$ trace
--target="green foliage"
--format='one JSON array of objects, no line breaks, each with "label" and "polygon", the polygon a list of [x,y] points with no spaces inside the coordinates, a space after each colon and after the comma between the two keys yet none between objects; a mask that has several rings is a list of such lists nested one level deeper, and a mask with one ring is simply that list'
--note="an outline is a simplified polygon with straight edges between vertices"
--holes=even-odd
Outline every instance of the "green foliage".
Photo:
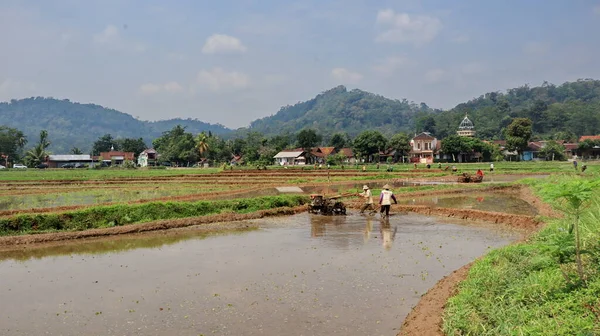
[{"label": "green foliage", "polygon": [[48,152],[46,150],[50,144],[48,137],[48,132],[45,130],[41,130],[39,136],[40,136],[38,144],[32,149],[26,153],[25,160],[26,166],[33,167],[41,163],[46,161],[46,157],[48,156]]},{"label": "green foliage", "polygon": [[101,206],[88,208],[81,210],[62,213],[38,214],[30,214],[0,219],[0,235],[10,235],[49,231],[73,231],[122,225],[167,219],[194,217],[227,212],[246,213],[279,207],[291,207],[304,204],[307,200],[306,196],[294,195],[275,196],[219,201],[179,202],[155,202],[139,204],[123,204],[111,206]]},{"label": "green foliage", "polygon": [[193,119],[175,119],[152,122],[138,120],[132,116],[115,110],[92,104],[81,104],[72,102],[67,99],[61,100],[49,98],[36,97],[19,100],[13,100],[9,103],[0,102],[0,124],[19,129],[23,132],[25,137],[30,138],[36,137],[43,128],[52,136],[52,145],[47,149],[56,154],[66,154],[74,146],[80,148],[83,152],[88,153],[94,141],[103,135],[110,133],[116,139],[127,138],[136,139],[141,137],[148,143],[176,125],[181,125],[194,134],[204,131],[211,131],[215,134],[227,134],[232,131],[221,125],[212,125]]},{"label": "green foliage", "polygon": [[80,155],[83,154],[81,150],[77,147],[73,147],[70,151],[70,154],[76,155]]},{"label": "green foliage", "polygon": [[456,135],[452,135],[447,137],[442,141],[441,148],[442,152],[446,154],[452,155],[454,161],[456,160],[456,156],[461,153],[471,152],[471,149],[466,142],[464,137]]},{"label": "green foliage", "polygon": [[565,147],[554,140],[551,140],[546,143],[544,147],[540,150],[539,155],[547,160],[551,160],[566,161],[567,159],[565,152]]},{"label": "green foliage", "polygon": [[115,140],[111,134],[104,134],[104,135],[100,137],[93,143],[92,148],[92,153],[96,155],[98,155],[102,152],[108,152],[113,148],[116,150],[120,150]]},{"label": "green foliage", "polygon": [[339,150],[340,149],[346,147],[346,145],[350,142],[349,139],[348,135],[345,133],[338,133],[340,132],[333,134],[329,142],[329,145]]},{"label": "green foliage", "polygon": [[513,151],[517,151],[520,157],[523,152],[527,147],[532,135],[532,120],[525,118],[515,118],[506,130],[506,146],[508,150]]},{"label": "green foliage", "polygon": [[196,149],[196,141],[191,133],[186,132],[184,127],[177,125],[172,130],[164,132],[162,136],[154,140],[153,143],[154,148],[161,154],[161,161],[175,162],[179,164],[184,164],[192,162],[197,162],[198,158],[198,152]]},{"label": "green foliage", "polygon": [[6,157],[7,157],[9,161],[15,162],[19,159],[22,152],[23,148],[27,142],[27,139],[23,132],[17,129],[5,126],[0,126],[0,155],[7,156],[1,158],[2,164],[6,164]]},{"label": "green foliage", "polygon": [[387,141],[385,137],[378,131],[373,130],[369,130],[361,133],[354,139],[354,151],[356,156],[367,159],[371,156],[379,153],[379,151],[386,149]]},{"label": "green foliage", "polygon": [[321,142],[322,138],[314,129],[303,129],[298,133],[297,138],[297,144],[299,148],[302,148],[307,151],[310,151],[310,149],[317,146]]},{"label": "green foliage", "polygon": [[410,141],[410,137],[405,133],[398,133],[391,137],[389,144],[389,148],[396,151],[396,155],[395,159],[397,160],[400,156],[407,156],[411,149]]},{"label": "green foliage", "polygon": [[600,335],[600,312],[593,307],[598,307],[600,294],[600,202],[599,181],[571,176],[564,176],[555,179],[527,181],[543,198],[566,215],[562,218],[553,218],[541,232],[525,242],[493,251],[473,265],[467,279],[460,284],[458,294],[447,302],[444,319],[444,333],[451,335]]},{"label": "green foliage", "polygon": [[123,138],[115,140],[115,149],[118,148],[118,150],[125,152],[133,152],[136,157],[147,148],[146,144],[143,138]]}]

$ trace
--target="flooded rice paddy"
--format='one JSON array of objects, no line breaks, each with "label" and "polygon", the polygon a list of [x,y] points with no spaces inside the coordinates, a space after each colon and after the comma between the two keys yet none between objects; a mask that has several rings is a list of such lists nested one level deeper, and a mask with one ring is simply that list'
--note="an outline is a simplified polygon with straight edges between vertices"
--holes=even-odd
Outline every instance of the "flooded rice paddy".
[{"label": "flooded rice paddy", "polygon": [[403,199],[399,200],[399,204],[416,205],[421,205],[446,208],[471,209],[484,211],[499,212],[513,214],[534,216],[538,214],[537,208],[520,198],[516,196],[508,194],[492,193],[473,193],[471,194],[464,194],[436,195]]},{"label": "flooded rice paddy", "polygon": [[354,215],[335,217],[301,214],[296,216],[249,221],[248,227],[259,225],[259,229],[231,234],[199,234],[190,229],[167,233],[123,237],[11,252],[0,252],[1,297],[0,314],[0,335],[348,335],[396,335],[403,320],[422,295],[441,278],[493,248],[505,245],[518,238],[516,234],[487,227],[444,222],[439,219],[418,215],[394,215],[387,224],[374,217]]}]

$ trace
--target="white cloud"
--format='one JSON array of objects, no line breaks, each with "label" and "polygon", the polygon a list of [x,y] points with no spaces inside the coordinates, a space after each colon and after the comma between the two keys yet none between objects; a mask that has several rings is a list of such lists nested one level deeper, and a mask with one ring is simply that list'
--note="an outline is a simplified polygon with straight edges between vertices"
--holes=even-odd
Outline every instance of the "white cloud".
[{"label": "white cloud", "polygon": [[363,77],[360,73],[354,72],[344,68],[334,68],[331,72],[332,77],[338,81],[343,83],[354,84],[360,81]]},{"label": "white cloud", "polygon": [[445,77],[446,75],[446,71],[442,69],[430,69],[432,70],[428,70],[425,74],[425,81],[429,83],[438,83],[442,81]]},{"label": "white cloud", "polygon": [[209,37],[208,37],[201,51],[206,54],[236,53],[244,53],[247,49],[242,43],[239,39],[232,36],[220,34],[215,34]]},{"label": "white cloud", "polygon": [[214,92],[227,91],[246,88],[250,85],[250,80],[249,76],[243,73],[234,71],[226,71],[221,68],[217,67],[210,70],[202,70],[198,73],[196,83],[201,87]]},{"label": "white cloud", "polygon": [[421,45],[429,42],[435,38],[442,28],[442,22],[437,18],[424,15],[410,15],[406,13],[396,13],[393,9],[379,10],[376,21],[378,25],[382,28],[382,32],[376,37],[376,42],[399,43],[412,43],[416,45]]},{"label": "white cloud", "polygon": [[93,36],[94,43],[101,45],[111,44],[112,43],[116,43],[120,41],[120,37],[119,32],[116,26],[112,25],[108,25],[103,31]]},{"label": "white cloud", "polygon": [[161,92],[174,93],[179,92],[183,90],[183,86],[181,86],[178,82],[173,81],[163,84],[146,83],[140,86],[139,91],[142,94],[147,95],[151,95],[156,94]]},{"label": "white cloud", "polygon": [[391,75],[396,71],[410,64],[412,62],[405,56],[390,56],[378,62],[373,68],[377,72],[384,75]]}]

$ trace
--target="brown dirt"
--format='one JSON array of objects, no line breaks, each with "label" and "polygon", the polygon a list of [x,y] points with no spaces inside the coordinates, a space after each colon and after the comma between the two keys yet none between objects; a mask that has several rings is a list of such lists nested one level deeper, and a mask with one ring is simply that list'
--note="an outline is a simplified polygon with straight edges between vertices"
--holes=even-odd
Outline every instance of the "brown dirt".
[{"label": "brown dirt", "polygon": [[397,336],[443,336],[442,325],[442,319],[443,313],[447,300],[451,297],[456,294],[458,285],[461,281],[465,279],[469,270],[473,263],[470,263],[453,272],[436,283],[427,293],[422,296],[420,301],[412,310],[406,318]]},{"label": "brown dirt", "polygon": [[6,248],[18,246],[86,238],[136,233],[179,228],[210,223],[227,222],[254,219],[275,216],[290,215],[305,211],[307,206],[298,206],[296,207],[284,207],[258,211],[246,214],[239,214],[231,213],[219,214],[197,217],[169,220],[163,220],[115,227],[72,232],[62,232],[14,236],[0,237],[0,248]]},{"label": "brown dirt", "polygon": [[[425,336],[443,336],[442,325],[442,318],[444,314],[445,306],[449,298],[455,295],[458,289],[458,285],[468,276],[468,272],[473,263],[470,263],[455,271],[441,280],[425,294],[421,298],[418,304],[414,307],[405,320],[398,334],[400,336],[412,335]],[[525,228],[530,235],[540,229],[544,224],[541,220],[529,216],[509,215],[514,217],[499,218],[501,223],[506,224],[512,227]],[[536,207],[542,216],[555,216],[556,214],[549,206],[536,197],[528,187],[520,186],[517,191],[523,199]],[[478,213],[476,217],[485,217],[485,215]],[[496,217],[496,213],[489,213],[493,214],[492,218]]]}]

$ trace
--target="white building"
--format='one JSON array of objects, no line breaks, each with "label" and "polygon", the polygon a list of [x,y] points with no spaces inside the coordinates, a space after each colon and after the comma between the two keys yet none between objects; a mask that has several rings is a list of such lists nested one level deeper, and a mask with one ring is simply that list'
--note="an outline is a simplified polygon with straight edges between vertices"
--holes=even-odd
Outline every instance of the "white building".
[{"label": "white building", "polygon": [[276,164],[282,165],[306,165],[306,152],[300,149],[295,149],[293,150],[285,150],[280,152],[273,157],[275,160]]}]

